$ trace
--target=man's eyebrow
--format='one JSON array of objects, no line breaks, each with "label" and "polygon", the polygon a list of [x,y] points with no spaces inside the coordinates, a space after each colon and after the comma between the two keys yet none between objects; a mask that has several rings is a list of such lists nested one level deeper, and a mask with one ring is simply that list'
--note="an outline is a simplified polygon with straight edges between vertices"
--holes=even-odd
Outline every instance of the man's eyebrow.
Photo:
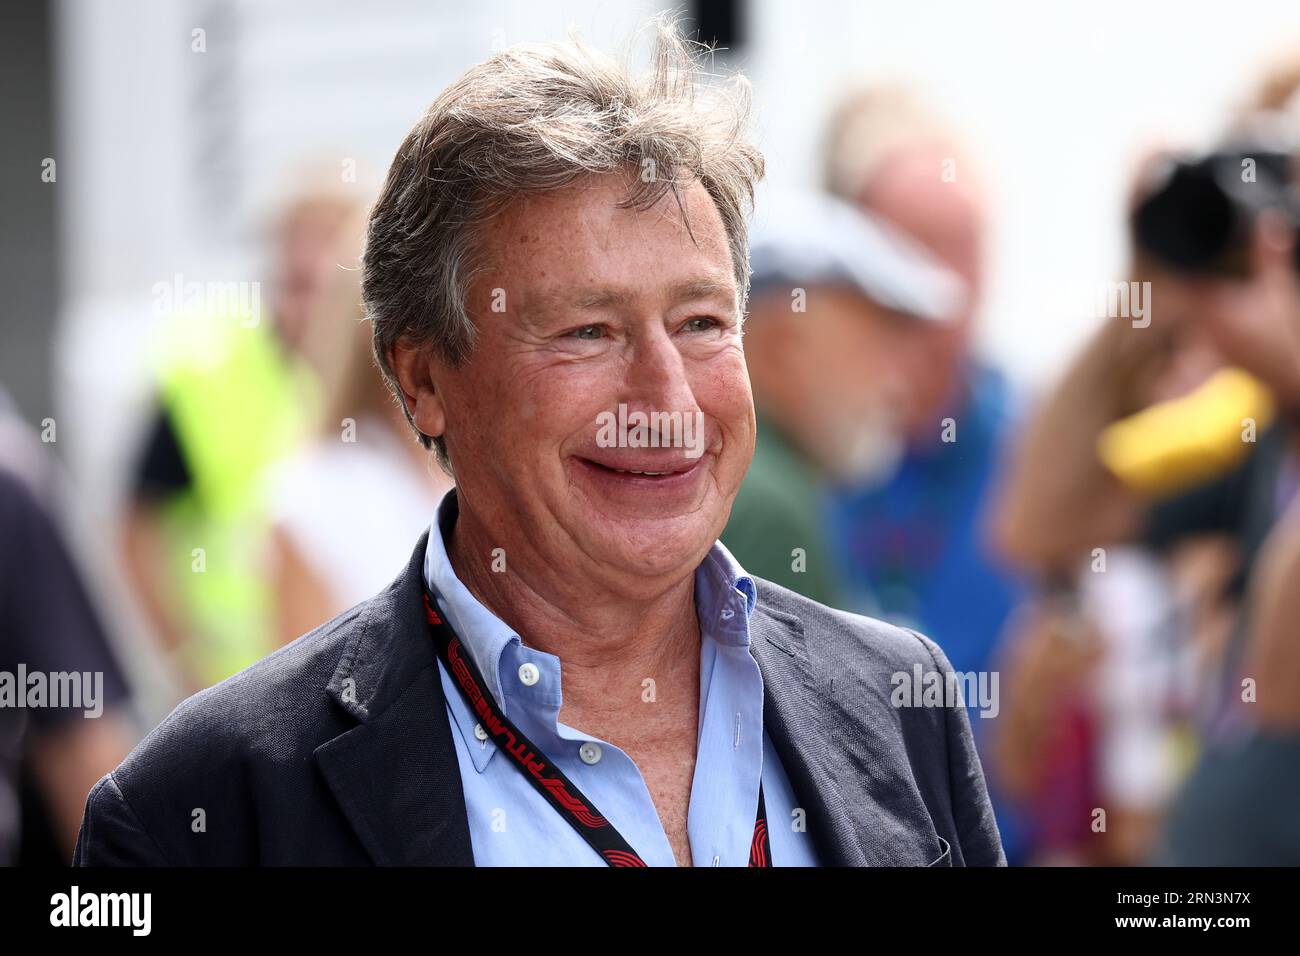
[{"label": "man's eyebrow", "polygon": [[[597,288],[547,292],[536,297],[530,311],[544,312],[559,308],[578,309],[616,308],[625,307],[635,302],[638,294],[628,289],[615,287]],[[736,291],[733,284],[713,277],[702,277],[680,281],[667,290],[667,300],[672,304],[699,299],[716,299],[735,305]]]},{"label": "man's eyebrow", "polygon": [[669,300],[675,304],[684,301],[700,299],[718,299],[734,306],[736,301],[736,289],[733,281],[724,281],[714,277],[704,277],[684,281],[672,287],[669,293]]}]

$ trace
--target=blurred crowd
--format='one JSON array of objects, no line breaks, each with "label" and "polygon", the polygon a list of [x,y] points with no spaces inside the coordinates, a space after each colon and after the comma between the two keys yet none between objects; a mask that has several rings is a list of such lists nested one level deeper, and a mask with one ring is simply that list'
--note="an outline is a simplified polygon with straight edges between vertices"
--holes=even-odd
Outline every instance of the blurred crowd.
[{"label": "blurred crowd", "polygon": [[830,121],[823,195],[802,198],[803,211],[778,213],[754,238],[754,287],[746,343],[762,438],[724,539],[746,567],[829,604],[917,628],[939,640],[959,673],[995,677],[993,701],[967,701],[1010,863],[1083,865],[1300,863],[1300,829],[1290,808],[1300,804],[1300,426],[1300,287],[1294,163],[1300,131],[1300,62],[1279,64],[1217,142],[1199,152],[1151,154],[1134,173],[1129,208],[1117,211],[1130,224],[1130,267],[1094,297],[1098,329],[1045,394],[1024,397],[972,351],[989,211],[970,157],[929,107],[906,89],[869,89],[847,98]]},{"label": "blurred crowd", "polygon": [[[1300,154],[1300,60],[1271,70],[1219,140],[1186,154],[1150,154],[1132,174],[1130,266],[1103,294],[1093,337],[1042,394],[1023,395],[972,347],[980,306],[991,210],[974,157],[920,91],[893,85],[855,91],[830,106],[819,188],[764,196],[755,215],[745,349],[759,415],[757,452],[722,540],[746,569],[830,605],[918,629],[936,639],[959,673],[991,676],[995,698],[970,713],[1011,864],[1300,864],[1300,589],[1300,212],[1291,161]],[[451,482],[409,433],[373,365],[357,270],[368,197],[307,166],[273,220],[265,313],[178,304],[157,322],[151,408],[114,533],[122,568],[177,699],[215,683],[387,586]],[[103,672],[103,718],[0,708],[0,861],[35,863],[69,859],[87,790],[149,729],[132,713],[130,680],[87,583],[96,574],[59,521],[62,491],[37,430],[0,403],[0,599],[9,626],[0,635],[0,669]]]}]

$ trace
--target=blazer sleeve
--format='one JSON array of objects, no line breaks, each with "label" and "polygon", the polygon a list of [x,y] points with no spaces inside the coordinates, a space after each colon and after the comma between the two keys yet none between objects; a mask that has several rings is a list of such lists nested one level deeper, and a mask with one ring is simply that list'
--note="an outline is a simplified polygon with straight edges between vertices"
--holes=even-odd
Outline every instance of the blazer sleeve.
[{"label": "blazer sleeve", "polygon": [[[951,805],[962,859],[967,866],[1006,866],[1006,860],[980,760],[976,748],[966,708],[959,704],[944,711]],[[934,659],[938,671],[946,678],[954,669],[939,645],[923,635],[912,631],[926,647]]]},{"label": "blazer sleeve", "polygon": [[167,866],[168,862],[160,849],[139,820],[110,772],[100,779],[89,793],[73,859],[73,866]]}]

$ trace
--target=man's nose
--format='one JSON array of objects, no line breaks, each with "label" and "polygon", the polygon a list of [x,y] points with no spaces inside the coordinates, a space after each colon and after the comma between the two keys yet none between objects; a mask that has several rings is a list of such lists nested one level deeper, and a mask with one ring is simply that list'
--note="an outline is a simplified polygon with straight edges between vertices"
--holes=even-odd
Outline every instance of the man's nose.
[{"label": "man's nose", "polygon": [[685,360],[667,330],[657,327],[634,338],[625,381],[628,406],[632,408],[640,406],[644,411],[695,411],[696,403]]}]

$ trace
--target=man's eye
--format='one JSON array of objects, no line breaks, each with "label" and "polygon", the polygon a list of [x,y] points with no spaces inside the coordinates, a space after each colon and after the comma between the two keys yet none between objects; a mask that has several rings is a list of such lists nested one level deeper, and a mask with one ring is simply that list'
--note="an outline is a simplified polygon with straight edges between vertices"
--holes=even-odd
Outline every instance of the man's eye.
[{"label": "man's eye", "polygon": [[717,320],[709,316],[697,316],[690,319],[684,324],[683,328],[687,331],[697,332],[710,330],[718,325]]},{"label": "man's eye", "polygon": [[588,325],[573,330],[570,334],[576,338],[587,340],[593,340],[601,337],[603,330],[600,325]]}]

